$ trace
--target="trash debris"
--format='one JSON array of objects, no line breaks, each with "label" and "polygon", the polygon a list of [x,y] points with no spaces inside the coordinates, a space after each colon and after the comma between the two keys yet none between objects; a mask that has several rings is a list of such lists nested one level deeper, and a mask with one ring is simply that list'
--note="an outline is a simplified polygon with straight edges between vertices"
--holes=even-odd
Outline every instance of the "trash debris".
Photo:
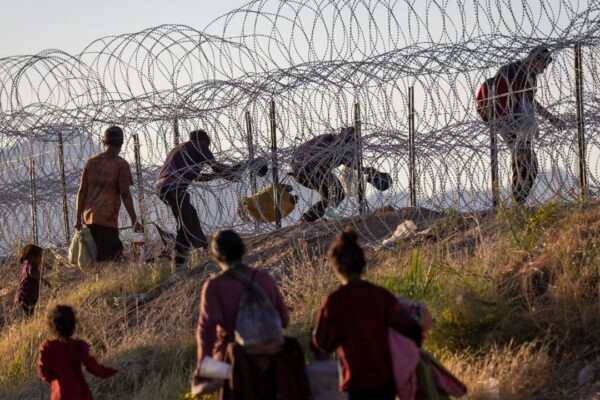
[{"label": "trash debris", "polygon": [[127,296],[117,297],[113,297],[114,305],[119,306],[128,305],[133,303],[142,304],[148,300],[149,300],[149,297],[147,293],[134,293],[134,294]]},{"label": "trash debris", "polygon": [[333,207],[327,207],[322,218],[328,221],[338,220],[342,218],[342,212],[337,209]]},{"label": "trash debris", "polygon": [[594,377],[596,371],[596,367],[592,364],[588,364],[583,368],[582,368],[578,374],[577,378],[577,382],[579,386],[582,386],[586,384],[591,382]]},{"label": "trash debris", "polygon": [[391,246],[401,240],[403,240],[414,236],[417,230],[417,225],[413,221],[409,220],[405,220],[404,222],[398,225],[394,233],[390,237],[386,239],[382,242],[381,247],[387,247]]}]

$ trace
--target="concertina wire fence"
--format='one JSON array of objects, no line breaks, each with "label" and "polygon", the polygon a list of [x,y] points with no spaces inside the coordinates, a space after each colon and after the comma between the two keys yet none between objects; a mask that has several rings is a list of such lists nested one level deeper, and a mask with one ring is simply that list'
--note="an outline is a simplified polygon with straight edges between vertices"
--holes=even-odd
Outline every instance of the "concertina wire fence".
[{"label": "concertina wire fence", "polygon": [[[475,112],[474,99],[479,85],[502,65],[523,58],[532,47],[543,44],[552,50],[554,60],[538,80],[537,100],[568,123],[566,130],[558,130],[539,118],[540,132],[534,143],[541,169],[527,204],[534,205],[556,196],[574,200],[580,193],[578,132],[585,132],[585,170],[590,194],[599,185],[598,80],[600,33],[600,1],[554,0],[421,1],[409,0],[301,1],[257,0],[219,17],[201,31],[187,26],[163,25],[134,33],[100,38],[75,55],[52,49],[32,55],[0,58],[0,254],[8,254],[18,241],[38,240],[42,244],[66,242],[74,219],[75,197],[84,161],[100,150],[101,131],[111,124],[123,126],[126,138],[122,154],[130,162],[137,186],[132,190],[146,221],[154,221],[174,231],[174,220],[151,186],[168,151],[196,128],[208,130],[216,159],[229,164],[249,159],[247,120],[252,124],[254,156],[272,160],[271,133],[275,124],[278,179],[294,187],[299,200],[295,210],[281,222],[283,226],[295,224],[306,209],[320,198],[316,192],[302,188],[292,179],[285,178],[294,148],[316,135],[361,123],[362,164],[391,174],[393,186],[383,193],[365,185],[366,209],[371,210],[387,205],[402,207],[412,204],[432,209],[482,210],[493,207],[490,148],[491,132]],[[252,172],[244,169],[236,183],[220,180],[190,186],[191,196],[206,232],[229,227],[248,233],[275,230],[275,224],[246,222],[238,213],[240,198],[253,194]],[[510,149],[498,141],[499,199],[510,203]],[[582,49],[579,72],[583,114],[577,119],[575,47]],[[353,195],[336,210],[342,216],[359,215],[361,206]],[[256,188],[260,189],[272,182],[272,173],[256,178]],[[414,185],[409,184],[413,164]],[[121,225],[129,225],[123,212]]]}]

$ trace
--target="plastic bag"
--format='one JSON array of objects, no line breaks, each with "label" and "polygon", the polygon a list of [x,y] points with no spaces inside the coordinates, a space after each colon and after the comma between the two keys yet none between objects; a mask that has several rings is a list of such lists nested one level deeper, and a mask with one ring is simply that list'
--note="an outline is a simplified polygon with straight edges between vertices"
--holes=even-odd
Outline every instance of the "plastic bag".
[{"label": "plastic bag", "polygon": [[210,379],[199,377],[195,372],[191,379],[191,394],[194,396],[199,396],[216,392],[221,389],[224,385],[226,381],[220,380]]},{"label": "plastic bag", "polygon": [[88,268],[95,263],[97,256],[97,247],[91,232],[87,226],[83,226],[80,230],[75,232],[74,236],[69,249],[69,263],[78,266],[82,269]]},{"label": "plastic bag", "polygon": [[366,181],[376,188],[379,191],[387,191],[392,184],[392,180],[391,175],[387,173],[374,170],[370,173],[366,175]]},{"label": "plastic bag", "polygon": [[75,266],[78,265],[78,262],[80,247],[81,242],[80,237],[81,236],[80,231],[75,230],[75,233],[72,240],[69,248],[68,257],[68,261],[70,264]]},{"label": "plastic bag", "polygon": [[[242,202],[250,217],[259,222],[275,222],[275,206],[273,192],[273,184],[270,184],[251,197],[246,197],[242,198]],[[280,212],[282,219],[288,215],[294,210],[296,201],[294,197],[290,193],[292,188],[287,185],[279,184],[280,193]]]},{"label": "plastic bag", "polygon": [[268,295],[262,287],[252,279],[242,272],[234,270],[227,271],[230,275],[246,284],[246,287],[242,295],[240,302],[236,321],[235,338],[236,343],[242,346],[248,354],[272,355],[280,351],[284,343],[283,331],[281,319],[278,313],[274,307]]}]

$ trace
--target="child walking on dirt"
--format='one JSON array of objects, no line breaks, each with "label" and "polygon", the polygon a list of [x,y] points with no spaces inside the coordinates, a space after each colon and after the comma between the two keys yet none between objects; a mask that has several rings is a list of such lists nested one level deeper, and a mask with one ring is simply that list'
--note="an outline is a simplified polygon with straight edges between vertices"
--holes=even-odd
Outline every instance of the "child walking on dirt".
[{"label": "child walking on dirt", "polygon": [[51,400],[93,400],[92,394],[82,373],[81,365],[83,364],[88,371],[99,378],[109,378],[119,371],[102,365],[89,353],[89,345],[83,340],[71,338],[75,330],[76,322],[75,311],[68,305],[57,305],[48,311],[47,323],[54,338],[44,341],[39,350],[38,369],[38,376],[44,381],[51,385]]},{"label": "child walking on dirt", "polygon": [[39,299],[40,281],[50,288],[51,286],[48,281],[41,276],[39,269],[41,265],[43,256],[43,248],[37,246],[32,244],[28,244],[22,248],[18,262],[22,264],[22,268],[19,281],[19,285],[15,297],[15,305],[22,308],[26,316],[31,316]]}]

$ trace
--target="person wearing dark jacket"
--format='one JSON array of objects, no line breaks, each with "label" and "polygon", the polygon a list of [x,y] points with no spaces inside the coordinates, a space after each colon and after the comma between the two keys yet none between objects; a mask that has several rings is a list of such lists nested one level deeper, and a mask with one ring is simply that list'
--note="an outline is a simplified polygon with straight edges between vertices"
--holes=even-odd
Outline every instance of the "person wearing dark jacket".
[{"label": "person wearing dark jacket", "polygon": [[[174,267],[185,265],[189,253],[192,248],[207,248],[207,240],[201,226],[197,212],[191,202],[188,187],[193,181],[208,181],[220,178],[231,180],[235,179],[235,172],[239,170],[239,166],[228,166],[216,161],[214,156],[210,150],[210,138],[204,130],[196,130],[189,133],[189,140],[179,145],[170,151],[160,171],[156,182],[154,186],[160,199],[169,207],[176,221],[177,227],[175,250],[173,261]],[[215,174],[202,173],[205,166],[209,166]]]},{"label": "person wearing dark jacket", "polygon": [[50,283],[40,275],[40,267],[42,263],[43,253],[43,248],[30,244],[24,246],[19,257],[19,261],[22,265],[18,288],[15,295],[15,305],[20,306],[24,312],[26,316],[31,316],[39,299],[40,286],[40,282],[44,283],[47,287],[51,287]]},{"label": "person wearing dark jacket", "polygon": [[340,181],[333,173],[333,169],[341,165],[352,167],[356,166],[354,154],[356,150],[354,138],[354,127],[342,128],[339,134],[322,134],[298,146],[292,156],[290,175],[294,177],[301,185],[318,192],[322,199],[313,205],[302,215],[302,219],[307,222],[313,222],[323,217],[328,206],[336,207],[346,198]]},{"label": "person wearing dark jacket", "polygon": [[515,201],[520,204],[524,204],[530,194],[538,172],[538,162],[533,147],[533,140],[538,136],[538,126],[536,116],[538,114],[547,120],[558,129],[565,129],[566,125],[562,120],[551,113],[535,99],[538,75],[544,72],[552,60],[551,54],[548,48],[539,46],[531,50],[526,58],[521,60],[502,66],[494,77],[494,81],[496,85],[503,83],[508,90],[507,94],[496,94],[499,102],[504,105],[503,115],[497,119],[497,132],[511,149],[512,187],[512,194]]},{"label": "person wearing dark jacket", "polygon": [[328,259],[342,285],[327,296],[318,314],[317,323],[312,335],[312,345],[314,350],[324,353],[338,352],[342,370],[340,390],[347,392],[350,400],[394,400],[396,393],[388,344],[388,328],[392,328],[411,339],[420,347],[422,339],[422,331],[418,324],[402,306],[393,294],[384,288],[365,281],[361,277],[366,264],[363,250],[357,242],[357,234],[349,227],[338,234],[328,251]]},{"label": "person wearing dark jacket", "polygon": [[[238,234],[230,230],[224,230],[216,233],[212,238],[209,249],[212,257],[220,267],[223,273],[205,282],[202,289],[197,330],[198,368],[196,372],[199,376],[203,361],[207,356],[220,361],[227,361],[227,355],[228,345],[235,343],[235,332],[236,322],[242,296],[246,287],[245,283],[237,279],[229,270],[234,269],[239,273],[244,274],[263,289],[279,316],[283,327],[287,327],[289,323],[289,313],[275,281],[266,271],[252,268],[242,263],[242,258],[245,251],[244,243]],[[277,395],[276,377],[277,373],[273,355],[247,355],[248,369],[260,379],[255,379],[254,386],[259,385],[262,381],[263,393],[260,400],[269,399],[275,400]],[[218,398],[227,400],[240,398],[233,396],[232,389],[227,386]]]}]

